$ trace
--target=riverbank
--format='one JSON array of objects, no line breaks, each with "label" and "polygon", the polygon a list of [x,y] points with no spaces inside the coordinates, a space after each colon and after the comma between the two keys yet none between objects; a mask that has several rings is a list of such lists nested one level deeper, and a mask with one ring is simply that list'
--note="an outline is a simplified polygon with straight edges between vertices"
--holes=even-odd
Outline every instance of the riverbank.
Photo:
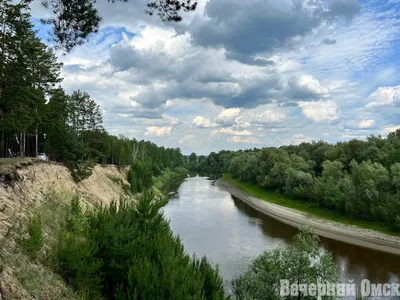
[{"label": "riverbank", "polygon": [[317,218],[309,214],[290,208],[281,206],[253,196],[249,193],[238,188],[232,184],[222,179],[216,180],[216,185],[223,189],[255,209],[270,217],[287,224],[298,228],[304,225],[310,225],[318,235],[347,243],[380,251],[388,252],[393,254],[400,255],[400,237],[387,234],[368,229],[364,229],[353,225],[348,225],[328,220]]}]

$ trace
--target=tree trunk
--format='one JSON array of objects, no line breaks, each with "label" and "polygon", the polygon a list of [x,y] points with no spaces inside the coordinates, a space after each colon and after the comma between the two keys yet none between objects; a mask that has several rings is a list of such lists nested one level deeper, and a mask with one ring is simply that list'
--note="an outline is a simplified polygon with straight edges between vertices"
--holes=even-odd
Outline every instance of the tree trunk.
[{"label": "tree trunk", "polygon": [[19,147],[20,157],[23,157],[23,145],[22,141],[23,139],[23,135],[21,131],[20,136],[19,143]]},{"label": "tree trunk", "polygon": [[0,152],[0,157],[6,157],[7,151],[5,148],[5,135],[3,130],[1,136],[0,149],[1,147]]},{"label": "tree trunk", "polygon": [[35,157],[37,157],[38,153],[38,127],[36,124],[35,133]]},{"label": "tree trunk", "polygon": [[26,155],[26,132],[24,132],[23,135],[23,157],[27,156]]}]

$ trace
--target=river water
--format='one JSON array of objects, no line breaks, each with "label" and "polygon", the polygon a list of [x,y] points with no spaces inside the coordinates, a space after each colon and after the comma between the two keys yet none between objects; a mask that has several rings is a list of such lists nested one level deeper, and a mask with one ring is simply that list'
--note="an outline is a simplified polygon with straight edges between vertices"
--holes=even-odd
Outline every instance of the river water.
[{"label": "river water", "polygon": [[[187,252],[199,256],[206,255],[208,259],[219,266],[226,287],[229,288],[231,279],[238,276],[246,270],[251,261],[264,251],[268,251],[287,244],[291,242],[293,236],[297,233],[296,229],[262,214],[248,206],[225,191],[214,185],[214,180],[199,176],[187,178],[183,183],[180,182],[170,185],[169,202],[163,209],[164,216],[170,221],[170,226],[174,233],[180,236]],[[377,283],[398,282],[400,279],[400,256],[379,252],[328,239],[321,238],[321,247],[331,252],[338,267],[338,275],[341,282],[347,282],[351,280],[358,282],[365,278]]]}]

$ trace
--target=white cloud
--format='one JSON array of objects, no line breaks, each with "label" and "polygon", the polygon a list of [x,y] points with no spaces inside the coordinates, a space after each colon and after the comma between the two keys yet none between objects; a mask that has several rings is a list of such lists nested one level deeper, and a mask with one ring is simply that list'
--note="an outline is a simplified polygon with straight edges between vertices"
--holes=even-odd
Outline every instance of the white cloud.
[{"label": "white cloud", "polygon": [[364,129],[373,128],[375,125],[376,124],[375,120],[369,119],[367,120],[361,120],[358,125],[358,126],[360,129]]},{"label": "white cloud", "polygon": [[385,136],[392,132],[394,132],[398,130],[399,128],[400,130],[400,125],[395,126],[393,125],[389,125],[391,126],[387,126],[383,128],[381,133]]},{"label": "white cloud", "polygon": [[314,122],[327,122],[334,121],[338,119],[339,112],[339,108],[335,102],[330,100],[328,101],[306,102],[299,102],[299,106],[302,110],[303,115]]},{"label": "white cloud", "polygon": [[292,97],[296,99],[313,99],[328,96],[328,89],[322,86],[318,80],[312,76],[305,74],[300,75],[291,77],[288,82],[289,87],[288,94]]},{"label": "white cloud", "polygon": [[281,123],[285,121],[287,117],[286,114],[278,110],[267,110],[262,113],[254,118],[252,122],[256,124],[266,124]]},{"label": "white cloud", "polygon": [[208,119],[201,116],[196,116],[193,120],[192,124],[199,128],[210,128],[217,127],[218,125],[212,122]]},{"label": "white cloud", "polygon": [[246,137],[236,136],[232,136],[228,138],[227,141],[231,143],[251,144],[257,145],[255,144],[261,144],[261,143],[257,138],[253,137]]},{"label": "white cloud", "polygon": [[172,127],[165,127],[149,126],[146,131],[145,134],[147,136],[153,136],[158,137],[163,136],[167,136],[171,134]]},{"label": "white cloud", "polygon": [[190,143],[196,141],[196,137],[193,135],[185,135],[185,136],[181,138],[178,142],[179,144],[183,144]]},{"label": "white cloud", "polygon": [[311,139],[303,134],[295,134],[291,136],[290,137],[283,140],[283,145],[298,145],[304,142],[311,142]]},{"label": "white cloud", "polygon": [[217,117],[215,118],[215,122],[223,126],[230,126],[234,124],[237,117],[239,116],[240,112],[240,108],[228,108],[230,109],[225,109],[219,113]]},{"label": "white cloud", "polygon": [[222,128],[218,130],[214,130],[211,134],[211,136],[214,136],[220,134],[236,136],[251,136],[252,134],[252,132],[245,130],[237,131],[230,128]]},{"label": "white cloud", "polygon": [[[238,149],[267,140],[269,145],[276,146],[282,143],[297,143],[326,137],[330,142],[393,130],[400,119],[400,86],[396,54],[400,37],[400,11],[380,0],[360,1],[362,9],[356,14],[357,0],[283,0],[260,0],[249,5],[240,0],[216,0],[200,1],[196,12],[183,15],[183,23],[163,23],[156,17],[149,17],[144,13],[146,0],[113,3],[98,0],[96,4],[103,19],[102,28],[88,43],[59,58],[64,63],[62,87],[69,93],[77,89],[87,91],[104,111],[104,125],[111,134],[124,134],[130,137],[150,139],[161,145],[173,147],[179,144],[186,153],[198,150],[198,141],[207,141],[214,128],[214,137],[201,147],[202,154],[223,149]],[[39,1],[33,1],[33,17],[42,18],[43,9]],[[262,26],[269,22],[280,26]],[[246,43],[235,36],[248,38]],[[350,10],[342,10],[343,5],[349,6]],[[231,10],[226,7],[241,8]]]},{"label": "white cloud", "polygon": [[366,108],[370,108],[373,109],[385,106],[400,106],[400,86],[394,86],[392,87],[380,87],[375,91],[368,96],[368,100],[369,102],[366,106]]}]

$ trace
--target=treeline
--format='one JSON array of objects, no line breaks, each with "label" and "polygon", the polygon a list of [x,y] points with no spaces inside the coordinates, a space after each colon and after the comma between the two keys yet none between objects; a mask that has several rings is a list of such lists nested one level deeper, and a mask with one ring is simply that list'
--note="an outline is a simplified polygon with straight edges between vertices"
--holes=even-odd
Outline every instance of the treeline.
[{"label": "treeline", "polygon": [[222,151],[218,153],[212,153],[203,161],[197,160],[197,169],[212,172],[227,172],[237,179],[269,189],[274,189],[291,197],[312,203],[341,213],[354,219],[383,223],[389,226],[394,230],[400,231],[400,129],[384,138],[377,136],[371,136],[365,141],[353,140],[332,145],[322,141],[310,143],[303,143],[297,146],[283,146],[279,148],[265,148],[233,152],[229,151]]}]

